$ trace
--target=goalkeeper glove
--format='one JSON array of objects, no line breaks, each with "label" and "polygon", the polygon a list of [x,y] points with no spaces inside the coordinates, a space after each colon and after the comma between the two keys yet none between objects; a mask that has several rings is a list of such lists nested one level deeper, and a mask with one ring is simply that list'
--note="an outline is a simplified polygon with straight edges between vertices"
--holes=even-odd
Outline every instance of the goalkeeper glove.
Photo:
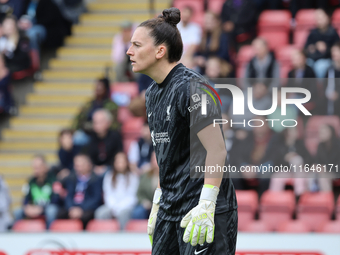
[{"label": "goalkeeper glove", "polygon": [[212,243],[214,238],[214,231],[215,227],[214,222],[214,217],[217,197],[219,192],[219,188],[212,185],[207,185],[207,184],[203,186],[201,193],[199,204],[195,207],[182,219],[181,223],[181,227],[185,229],[183,237],[183,241],[186,243],[190,242],[192,246],[196,246],[198,244],[203,245],[205,241],[208,243]]},{"label": "goalkeeper glove", "polygon": [[153,242],[153,236],[156,223],[157,215],[159,208],[160,199],[162,194],[162,192],[160,188],[157,188],[155,191],[153,199],[153,203],[151,212],[149,217],[148,224],[147,233],[148,233],[151,244],[152,246]]}]

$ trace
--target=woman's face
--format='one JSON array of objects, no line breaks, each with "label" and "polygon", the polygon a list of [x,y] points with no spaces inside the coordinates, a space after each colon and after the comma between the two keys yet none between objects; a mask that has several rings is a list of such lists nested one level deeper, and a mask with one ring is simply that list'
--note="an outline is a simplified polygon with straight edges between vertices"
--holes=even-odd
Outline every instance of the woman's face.
[{"label": "woman's face", "polygon": [[295,68],[299,68],[305,65],[306,60],[305,59],[304,55],[300,52],[298,50],[294,50],[291,56],[292,63]]},{"label": "woman's face", "polygon": [[319,130],[319,136],[320,142],[326,142],[330,140],[332,135],[331,130],[328,126],[324,125],[322,125]]},{"label": "woman's face", "polygon": [[3,23],[3,33],[6,35],[11,35],[17,32],[16,25],[15,21],[12,19],[5,19]]},{"label": "woman's face", "polygon": [[135,72],[147,74],[149,69],[153,67],[156,64],[157,60],[156,56],[159,48],[154,45],[154,40],[149,34],[150,29],[143,27],[138,27],[135,31],[131,39],[132,44],[128,50],[126,54],[130,56],[132,67],[132,71]]},{"label": "woman's face", "polygon": [[218,22],[212,13],[206,13],[204,17],[204,27],[206,31],[212,31],[218,26]]},{"label": "woman's face", "polygon": [[127,163],[126,158],[124,154],[125,153],[118,153],[115,158],[114,165],[114,170],[121,173],[125,172],[125,170],[126,170],[128,166],[128,161]]},{"label": "woman's face", "polygon": [[326,13],[322,10],[316,10],[315,15],[316,19],[316,23],[317,27],[321,29],[326,28],[329,24],[329,18]]}]

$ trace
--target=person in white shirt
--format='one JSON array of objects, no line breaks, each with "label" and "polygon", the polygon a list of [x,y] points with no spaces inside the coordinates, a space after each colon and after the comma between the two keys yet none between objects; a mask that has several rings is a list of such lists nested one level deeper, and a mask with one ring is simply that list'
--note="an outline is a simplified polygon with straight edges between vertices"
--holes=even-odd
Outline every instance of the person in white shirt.
[{"label": "person in white shirt", "polygon": [[192,62],[193,56],[197,49],[197,48],[201,42],[201,38],[202,32],[201,27],[197,24],[193,22],[190,22],[191,19],[193,15],[193,9],[189,6],[185,6],[181,11],[181,21],[177,26],[178,29],[181,35],[183,43],[183,53],[182,57],[181,62],[189,68],[191,68],[193,64]]},{"label": "person in white shirt", "polygon": [[134,174],[130,171],[127,157],[124,152],[120,152],[116,154],[113,165],[113,171],[110,171],[105,174],[103,182],[103,189],[104,205],[100,206],[95,212],[95,219],[108,219],[115,218],[119,221],[121,229],[124,229],[131,216],[132,211],[137,203],[137,197],[136,195],[139,184],[139,180],[138,176]]}]

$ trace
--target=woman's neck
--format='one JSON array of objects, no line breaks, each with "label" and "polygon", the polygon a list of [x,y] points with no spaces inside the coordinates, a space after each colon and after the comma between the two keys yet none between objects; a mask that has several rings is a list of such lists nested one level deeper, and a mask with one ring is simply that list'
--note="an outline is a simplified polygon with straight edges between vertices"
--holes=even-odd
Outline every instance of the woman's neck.
[{"label": "woman's neck", "polygon": [[167,63],[169,62],[162,64],[160,62],[156,69],[155,67],[149,71],[150,72],[144,73],[154,80],[157,84],[161,84],[165,79],[167,76],[171,71],[177,64],[176,62],[172,63]]}]

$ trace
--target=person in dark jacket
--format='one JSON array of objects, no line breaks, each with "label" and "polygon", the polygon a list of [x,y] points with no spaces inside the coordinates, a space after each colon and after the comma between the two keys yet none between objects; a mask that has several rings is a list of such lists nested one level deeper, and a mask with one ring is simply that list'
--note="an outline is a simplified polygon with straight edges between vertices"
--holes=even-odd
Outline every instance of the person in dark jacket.
[{"label": "person in dark jacket", "polygon": [[331,26],[329,17],[325,11],[321,9],[317,9],[315,13],[316,23],[317,27],[314,29],[312,29],[308,37],[304,48],[307,52],[308,60],[309,65],[312,66],[318,78],[324,78],[326,71],[331,64],[331,60],[330,59],[331,55],[330,50],[333,45],[340,40],[339,36],[336,30]]},{"label": "person in dark jacket", "polygon": [[88,152],[94,165],[94,172],[99,175],[103,175],[108,168],[112,166],[115,155],[119,152],[123,150],[122,136],[118,131],[110,129],[112,121],[112,117],[110,112],[105,109],[98,109],[93,115],[93,128],[94,132],[91,135],[91,139],[89,145],[83,149]]},{"label": "person in dark jacket", "polygon": [[336,115],[340,117],[340,60],[340,42],[338,42],[331,49],[333,64],[328,70],[326,74],[326,78],[324,82],[322,99],[322,103],[320,106],[320,110],[321,114],[328,115]]},{"label": "person in dark jacket", "polygon": [[50,224],[54,221],[57,215],[58,209],[59,197],[55,191],[55,180],[54,176],[49,173],[46,161],[43,155],[36,155],[33,159],[32,163],[33,173],[33,177],[29,180],[28,184],[25,185],[23,189],[26,195],[25,195],[22,208],[15,210],[14,215],[16,221],[26,218],[31,219],[35,219],[45,215],[47,228],[49,228]]},{"label": "person in dark jacket", "polygon": [[228,33],[228,38],[231,45],[235,47],[237,42],[243,42],[253,38],[256,34],[257,13],[257,9],[255,4],[253,0],[227,0],[223,5],[221,15],[222,24],[224,32]]},{"label": "person in dark jacket", "polygon": [[[318,97],[318,92],[315,72],[310,66],[306,64],[306,55],[304,51],[298,50],[294,50],[291,57],[292,59],[293,68],[288,74],[288,78],[289,78],[288,82],[287,87],[295,87],[307,89],[311,93],[311,97],[310,101],[304,104],[304,107],[313,114],[317,111]],[[294,97],[298,98],[300,95],[295,93]],[[300,112],[301,115],[304,116],[301,111]]]},{"label": "person in dark jacket", "polygon": [[7,16],[3,22],[3,28],[4,38],[3,44],[6,46],[2,49],[4,56],[6,65],[10,72],[15,72],[27,69],[31,66],[30,49],[30,43],[28,38],[21,32],[17,26],[17,22],[15,16]]},{"label": "person in dark jacket", "polygon": [[102,201],[102,194],[101,190],[102,184],[102,179],[97,176],[92,171],[93,166],[90,159],[88,155],[84,154],[78,154],[74,159],[74,166],[75,174],[70,175],[64,182],[64,188],[67,192],[67,195],[65,199],[65,207],[60,209],[58,213],[58,219],[79,219],[83,222],[84,230],[89,221],[94,218],[94,213],[97,208],[101,205]]}]

